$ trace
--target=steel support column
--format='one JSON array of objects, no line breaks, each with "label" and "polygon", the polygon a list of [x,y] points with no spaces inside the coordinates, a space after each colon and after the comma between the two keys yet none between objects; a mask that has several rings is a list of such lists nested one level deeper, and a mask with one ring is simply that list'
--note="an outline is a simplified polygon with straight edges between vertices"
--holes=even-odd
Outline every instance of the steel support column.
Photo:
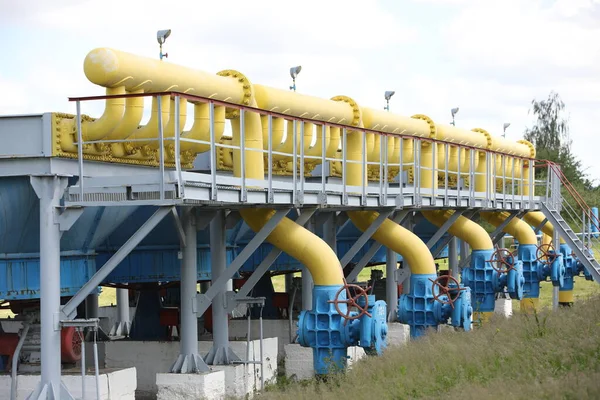
[{"label": "steel support column", "polygon": [[323,225],[323,238],[327,244],[331,247],[337,255],[337,217],[336,212],[331,212],[325,221]]},{"label": "steel support column", "polygon": [[[302,309],[308,311],[312,310],[312,298],[314,283],[312,276],[310,272],[306,266],[304,266],[301,273],[302,285],[302,293],[301,291],[302,299]],[[313,219],[309,223],[309,230],[313,233],[315,233],[315,224]]]},{"label": "steel support column", "polygon": [[192,373],[205,372],[210,369],[198,353],[198,321],[196,297],[197,291],[197,239],[196,220],[193,208],[184,210],[182,214],[182,227],[185,239],[185,246],[183,249],[183,258],[181,264],[180,295],[180,325],[181,329],[180,336],[180,353],[177,359],[171,368],[171,373]]},{"label": "steel support column", "polygon": [[212,300],[213,342],[213,346],[204,359],[208,365],[227,365],[240,360],[238,356],[233,352],[229,345],[228,313],[225,307],[226,288],[228,279],[224,282],[217,283],[219,279],[225,272],[227,267],[226,260],[226,226],[225,211],[220,210],[213,219],[210,224],[211,269],[212,275],[212,283],[210,290],[216,288],[217,292]]},{"label": "steel support column", "polygon": [[452,276],[458,278],[459,274],[458,261],[457,240],[456,237],[452,236],[448,244],[448,253],[449,269]]},{"label": "steel support column", "polygon": [[113,326],[110,331],[110,336],[124,337],[129,336],[130,329],[131,325],[130,313],[129,296],[129,289],[125,288],[116,288],[117,314],[117,320]]},{"label": "steel support column", "polygon": [[31,177],[31,184],[40,201],[40,304],[41,328],[40,332],[41,346],[41,380],[35,391],[30,395],[29,399],[42,399],[46,400],[73,399],[61,381],[61,338],[60,315],[60,240],[61,234],[58,219],[58,209],[60,201],[67,186],[67,179],[55,176]]},{"label": "steel support column", "polygon": [[388,307],[388,322],[392,322],[396,321],[397,317],[398,291],[398,286],[396,282],[397,256],[395,252],[388,248],[386,255],[386,300]]}]

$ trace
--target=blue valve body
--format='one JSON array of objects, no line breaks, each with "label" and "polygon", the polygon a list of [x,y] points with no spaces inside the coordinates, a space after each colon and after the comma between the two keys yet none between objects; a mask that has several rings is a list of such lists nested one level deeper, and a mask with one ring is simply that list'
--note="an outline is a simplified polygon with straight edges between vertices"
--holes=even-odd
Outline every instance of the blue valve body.
[{"label": "blue valve body", "polygon": [[[371,317],[365,314],[361,318],[345,322],[345,320],[337,311],[334,304],[329,302],[334,300],[337,293],[342,286],[336,285],[329,286],[315,285],[313,292],[313,299],[312,310],[300,312],[298,324],[298,341],[303,347],[312,347],[315,374],[324,375],[345,370],[347,359],[347,347],[359,345],[368,349],[373,353],[379,354],[385,349],[387,337],[387,307],[384,301],[375,301],[375,296],[369,296],[369,303],[367,309]],[[346,303],[337,303],[341,313],[347,313],[348,309]],[[346,300],[346,292],[344,289],[338,297],[338,301]],[[365,305],[365,299],[362,297],[357,300],[359,305]],[[351,312],[350,316],[356,316],[357,312]]]}]

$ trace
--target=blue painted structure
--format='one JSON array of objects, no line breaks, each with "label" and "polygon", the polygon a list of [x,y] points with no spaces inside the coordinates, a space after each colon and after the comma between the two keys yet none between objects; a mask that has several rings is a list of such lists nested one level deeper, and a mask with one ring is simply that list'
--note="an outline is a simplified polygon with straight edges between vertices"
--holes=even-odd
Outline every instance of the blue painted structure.
[{"label": "blue painted structure", "polygon": [[[312,310],[300,312],[298,324],[298,341],[302,346],[313,348],[314,369],[317,376],[345,370],[347,359],[347,347],[359,345],[365,348],[370,352],[381,353],[385,347],[387,332],[387,307],[384,301],[375,301],[375,296],[369,296],[369,307],[370,317],[366,314],[359,318],[345,323],[345,319],[337,312],[335,306],[331,301],[335,299],[336,294],[342,286],[327,286],[315,285],[313,292]],[[339,302],[338,307],[343,314],[348,312],[347,305]],[[346,300],[346,291],[341,291],[338,300]],[[353,312],[348,315],[357,316],[357,312]]]},{"label": "blue painted structure", "polygon": [[448,295],[439,295],[440,301],[434,300],[434,295],[439,296],[438,287],[433,285],[433,281],[438,277],[434,274],[413,274],[410,278],[410,293],[402,295],[398,301],[398,321],[409,325],[411,337],[419,337],[424,335],[429,328],[437,328],[438,325],[446,323],[450,319],[453,326],[462,328],[467,331],[471,329],[473,308],[471,304],[471,289],[466,287],[457,294],[453,304],[442,304],[442,302],[448,302]]}]

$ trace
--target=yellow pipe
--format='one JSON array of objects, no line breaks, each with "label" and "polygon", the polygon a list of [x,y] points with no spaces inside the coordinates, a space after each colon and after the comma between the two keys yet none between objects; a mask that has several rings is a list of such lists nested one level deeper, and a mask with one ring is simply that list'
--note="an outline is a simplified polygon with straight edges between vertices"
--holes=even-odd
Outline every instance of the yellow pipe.
[{"label": "yellow pipe", "polygon": [[[320,238],[288,218],[283,218],[267,238],[271,244],[295,258],[308,268],[316,285],[343,285],[343,272],[339,261],[333,250]],[[234,150],[234,176],[241,177],[241,168],[245,168],[245,176],[249,179],[264,179],[264,158],[262,152],[246,150],[245,155],[245,165],[241,166],[240,150]],[[252,112],[246,112],[245,117],[245,148],[263,149],[263,134],[260,115]],[[275,210],[248,208],[240,210],[241,216],[256,233],[267,223],[274,214]],[[234,71],[227,71],[222,73],[227,76],[235,76],[240,83],[246,88],[251,107],[257,107],[256,101],[251,90],[252,84],[241,74]],[[236,117],[232,122],[233,140],[233,145],[240,146],[240,118]]]},{"label": "yellow pipe", "polygon": [[[378,242],[400,254],[407,262],[413,274],[436,274],[435,262],[431,253],[424,242],[415,234],[390,220],[386,219],[382,225],[375,231],[373,238]],[[359,130],[348,132],[347,147],[347,156],[349,161],[358,161],[362,159],[363,132]],[[377,218],[380,213],[368,211],[348,211],[347,214],[356,227],[364,232]],[[347,163],[345,173],[348,185],[355,186],[362,186],[361,172],[362,166],[357,163]],[[338,96],[335,100],[350,104],[354,110],[358,108],[353,100],[344,96]],[[352,122],[360,126],[361,122],[360,115]]]},{"label": "yellow pipe", "polygon": [[[533,230],[530,225],[520,219],[515,217],[504,227],[503,231],[511,235],[518,240],[519,244],[528,245],[537,245],[537,238]],[[480,216],[485,220],[496,227],[500,226],[511,214],[507,212],[480,212]]]},{"label": "yellow pipe", "polygon": [[559,300],[558,298],[559,303],[573,303],[574,301],[574,294],[572,290],[567,290],[569,291],[559,291]]},{"label": "yellow pipe", "polygon": [[[119,124],[124,113],[125,107],[125,98],[112,98],[106,100],[105,109],[103,115],[98,119],[93,122],[82,121],[82,137],[84,141],[92,141],[102,139],[111,133]],[[121,95],[126,93],[124,86],[118,86],[116,87],[106,87],[106,96]]]},{"label": "yellow pipe", "polygon": [[[208,103],[196,103],[194,106],[194,122],[190,130],[182,133],[182,138],[205,141],[210,143],[210,107]],[[214,129],[215,139],[217,143],[223,134],[225,126],[225,107],[221,106],[214,106]],[[190,151],[195,153],[199,153],[207,151],[210,149],[210,144],[197,143],[182,141],[180,145],[183,151]]]},{"label": "yellow pipe", "polygon": [[174,90],[199,96],[246,105],[250,104],[249,99],[244,97],[244,87],[236,80],[177,65],[108,48],[98,48],[91,51],[86,57],[84,63],[84,71],[86,76],[91,82],[108,88],[118,86],[124,86],[126,90],[131,91],[142,89],[146,92],[158,92],[170,90]]},{"label": "yellow pipe", "polygon": [[[524,215],[523,220],[533,227],[539,226],[546,218],[542,212],[538,211],[530,212]],[[551,237],[553,237],[554,233],[554,229],[552,224],[548,220],[541,229],[542,232]],[[561,236],[560,243],[565,243]]]},{"label": "yellow pipe", "polygon": [[[161,124],[164,130],[169,121],[170,105],[171,105],[170,96],[161,96],[157,97],[152,97],[152,104],[151,115],[147,124],[136,130],[129,135],[127,139],[154,139],[158,138],[159,129],[158,122],[159,117],[158,106],[158,102],[161,101]],[[139,147],[145,144],[151,143],[151,141],[135,141],[133,146]],[[155,146],[158,143],[154,142]]]},{"label": "yellow pipe", "polygon": [[[143,116],[144,102],[144,97],[130,97],[125,99],[125,111],[122,118],[119,123],[104,139],[109,140],[113,140],[126,139],[133,131],[137,129]],[[124,157],[130,154],[126,149],[132,146],[122,143],[112,143],[111,145],[113,155],[117,157]],[[127,92],[130,94],[142,94],[144,90],[137,90],[132,92]]]},{"label": "yellow pipe", "polygon": [[[482,226],[460,215],[455,222],[451,226],[448,231],[451,235],[455,236],[468,243],[473,250],[488,250],[493,249],[493,244],[489,235]],[[421,211],[425,218],[435,225],[440,227],[451,217],[454,212],[453,210],[441,210],[437,211]]]}]

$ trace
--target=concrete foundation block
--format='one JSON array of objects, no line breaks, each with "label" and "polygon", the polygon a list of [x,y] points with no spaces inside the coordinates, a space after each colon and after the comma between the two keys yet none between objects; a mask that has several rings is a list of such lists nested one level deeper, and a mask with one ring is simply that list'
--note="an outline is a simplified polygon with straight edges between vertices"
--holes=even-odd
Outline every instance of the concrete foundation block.
[{"label": "concrete foundation block", "polygon": [[[134,400],[136,387],[136,368],[128,368],[123,370],[101,371],[99,376],[100,392],[100,400]],[[19,375],[17,382],[17,400],[25,400],[36,388],[40,381],[40,375]],[[82,379],[80,375],[71,374],[67,375],[63,374],[62,380],[72,396],[77,399],[82,398]],[[90,399],[96,399],[96,377],[92,374],[85,377],[85,398]],[[11,382],[11,376],[4,375],[0,377],[0,400],[6,400],[10,399]]]},{"label": "concrete foundation block", "polygon": [[[314,377],[314,371],[313,352],[312,348],[303,347],[298,344],[289,344],[285,346],[285,370],[287,378],[299,380],[310,379]],[[348,366],[350,367],[360,359],[366,356],[364,350],[360,347],[348,347]]]},{"label": "concrete foundation block", "polygon": [[215,370],[210,372],[201,374],[182,374],[162,373],[156,374],[157,400],[181,400],[204,399],[219,400],[225,398],[225,372],[221,370]]},{"label": "concrete foundation block", "polygon": [[494,313],[502,315],[506,317],[510,317],[513,313],[512,308],[512,300],[510,299],[496,299]]},{"label": "concrete foundation block", "polygon": [[[224,374],[224,386],[226,395],[238,398],[243,398],[245,395],[253,392],[253,388],[250,387],[249,382],[247,367],[243,365],[224,365],[220,366],[213,366],[212,371],[222,371]],[[247,366],[251,368],[253,367]]]},{"label": "concrete foundation block", "polygon": [[388,323],[388,335],[387,333],[388,346],[398,346],[407,344],[410,338],[410,329],[409,325],[407,325],[395,322],[391,322],[393,323]]}]

